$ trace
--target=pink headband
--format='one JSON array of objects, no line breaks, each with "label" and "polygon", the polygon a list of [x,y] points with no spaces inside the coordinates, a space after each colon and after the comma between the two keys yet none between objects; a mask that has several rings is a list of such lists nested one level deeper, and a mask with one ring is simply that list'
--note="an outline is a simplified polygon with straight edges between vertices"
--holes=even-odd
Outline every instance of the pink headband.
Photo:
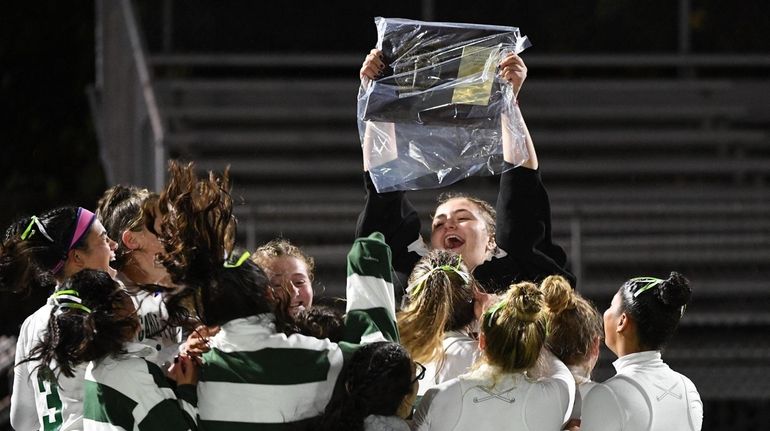
[{"label": "pink headband", "polygon": [[94,213],[86,209],[79,207],[77,211],[77,222],[76,227],[69,245],[65,252],[64,256],[57,264],[52,271],[53,274],[57,274],[64,266],[65,261],[67,257],[67,253],[85,236],[96,217]]}]

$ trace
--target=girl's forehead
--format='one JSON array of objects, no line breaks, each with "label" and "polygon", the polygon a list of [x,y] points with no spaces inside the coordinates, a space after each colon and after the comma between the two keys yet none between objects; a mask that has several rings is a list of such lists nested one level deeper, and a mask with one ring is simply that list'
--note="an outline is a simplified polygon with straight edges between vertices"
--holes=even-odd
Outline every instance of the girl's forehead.
[{"label": "girl's forehead", "polygon": [[447,214],[462,210],[465,210],[477,214],[480,210],[478,205],[464,197],[455,197],[457,198],[452,198],[441,204],[435,210],[434,218],[442,215],[446,216]]}]

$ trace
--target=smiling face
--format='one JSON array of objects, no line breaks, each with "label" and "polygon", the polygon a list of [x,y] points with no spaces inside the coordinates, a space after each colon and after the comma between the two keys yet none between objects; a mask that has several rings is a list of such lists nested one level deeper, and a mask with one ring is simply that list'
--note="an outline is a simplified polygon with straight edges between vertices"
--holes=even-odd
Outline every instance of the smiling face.
[{"label": "smiling face", "polygon": [[72,249],[69,253],[68,261],[76,263],[76,270],[83,269],[92,269],[105,271],[114,277],[116,272],[109,265],[110,261],[115,259],[115,252],[117,245],[113,240],[109,238],[105,229],[99,220],[94,220],[87,234],[85,241],[86,247],[83,249]]},{"label": "smiling face", "polygon": [[[127,266],[123,269],[133,281],[143,283],[155,283],[168,284],[168,274],[165,268],[156,257],[164,251],[163,245],[155,234],[146,228],[148,227],[142,226],[140,230],[128,230],[124,231],[122,240],[130,251],[132,258],[130,264],[136,266],[139,271],[135,271]],[[154,232],[161,232],[161,216],[154,217]]]},{"label": "smiling face", "polygon": [[312,283],[308,273],[307,266],[304,261],[295,257],[285,255],[272,258],[269,264],[265,269],[270,279],[270,286],[275,289],[288,288],[291,296],[290,310],[294,314],[305,308],[312,307],[313,296]]},{"label": "smiling face", "polygon": [[453,198],[440,205],[437,209],[432,223],[431,244],[433,249],[448,250],[460,254],[470,270],[484,262],[495,247],[494,240],[491,236],[488,227],[488,223],[478,205],[465,198]]}]

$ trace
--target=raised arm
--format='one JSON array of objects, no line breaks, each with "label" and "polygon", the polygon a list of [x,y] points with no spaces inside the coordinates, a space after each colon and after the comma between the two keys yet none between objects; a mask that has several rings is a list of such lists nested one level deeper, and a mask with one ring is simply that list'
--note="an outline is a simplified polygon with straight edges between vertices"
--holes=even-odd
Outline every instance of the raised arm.
[{"label": "raised arm", "polygon": [[[530,157],[521,166],[513,168],[512,164],[514,151],[513,141],[504,140],[504,157],[510,168],[501,175],[498,198],[496,209],[497,213],[496,240],[498,245],[515,260],[522,273],[513,277],[519,280],[537,281],[549,275],[558,274],[564,276],[575,286],[575,277],[566,270],[566,255],[561,247],[555,244],[552,239],[550,200],[540,178],[539,163],[533,141],[521,114],[517,101],[511,108],[514,112],[513,121],[519,122],[518,127],[524,132],[525,144]],[[511,54],[501,64],[501,76],[512,84],[517,97],[528,70],[519,56]],[[504,116],[504,122],[510,121]]]},{"label": "raised arm", "polygon": [[400,341],[396,324],[395,305],[391,266],[391,254],[382,234],[375,232],[366,237],[358,238],[354,243],[348,255],[347,297],[344,340],[353,343],[367,343],[377,341]]},{"label": "raised arm", "polygon": [[[374,232],[380,232],[384,235],[384,239],[392,251],[392,265],[395,270],[408,275],[419,257],[416,253],[409,252],[409,246],[420,240],[420,222],[417,212],[406,196],[405,192],[401,191],[378,193],[368,171],[371,162],[368,156],[371,152],[368,146],[373,144],[369,141],[376,139],[374,127],[368,123],[366,132],[369,138],[365,139],[363,148],[364,182],[366,194],[366,200],[364,208],[359,216],[356,231],[356,238],[366,237]],[[379,50],[373,49],[367,56],[360,70],[360,77],[362,81],[362,87],[368,85],[368,81],[377,78],[385,67]]]}]

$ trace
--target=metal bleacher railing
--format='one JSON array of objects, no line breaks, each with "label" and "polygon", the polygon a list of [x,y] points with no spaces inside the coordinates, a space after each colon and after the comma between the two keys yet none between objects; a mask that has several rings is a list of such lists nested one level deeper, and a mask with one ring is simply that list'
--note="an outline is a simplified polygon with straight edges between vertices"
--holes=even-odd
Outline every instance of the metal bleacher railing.
[{"label": "metal bleacher railing", "polygon": [[87,89],[101,149],[102,159],[108,183],[127,183],[158,189],[163,186],[166,166],[166,156],[164,144],[164,128],[155,94],[150,67],[148,63],[142,35],[131,0],[96,0],[96,81],[94,87]]},{"label": "metal bleacher railing", "polygon": [[[524,53],[530,72],[520,103],[538,148],[543,176],[552,199],[555,239],[567,249],[582,293],[598,301],[601,309],[622,280],[634,275],[658,274],[674,269],[684,271],[698,290],[666,357],[697,383],[705,400],[767,399],[770,392],[770,343],[766,335],[770,325],[770,151],[769,55],[762,53],[751,55],[655,54],[543,55]],[[360,182],[360,149],[355,124],[355,95],[361,54],[334,53],[306,54],[147,53],[129,0],[97,0],[97,82],[91,94],[109,181],[134,183],[158,189],[163,183],[163,172],[167,156],[195,160],[200,168],[221,171],[229,164],[234,181],[242,245],[250,248],[277,235],[299,242],[318,261],[318,277],[331,295],[340,294],[344,285],[344,258],[363,197]],[[480,179],[458,186],[493,202],[495,196],[494,179]],[[429,214],[436,191],[409,193],[421,213]],[[599,380],[612,374],[609,355],[604,351],[597,374]]]}]

